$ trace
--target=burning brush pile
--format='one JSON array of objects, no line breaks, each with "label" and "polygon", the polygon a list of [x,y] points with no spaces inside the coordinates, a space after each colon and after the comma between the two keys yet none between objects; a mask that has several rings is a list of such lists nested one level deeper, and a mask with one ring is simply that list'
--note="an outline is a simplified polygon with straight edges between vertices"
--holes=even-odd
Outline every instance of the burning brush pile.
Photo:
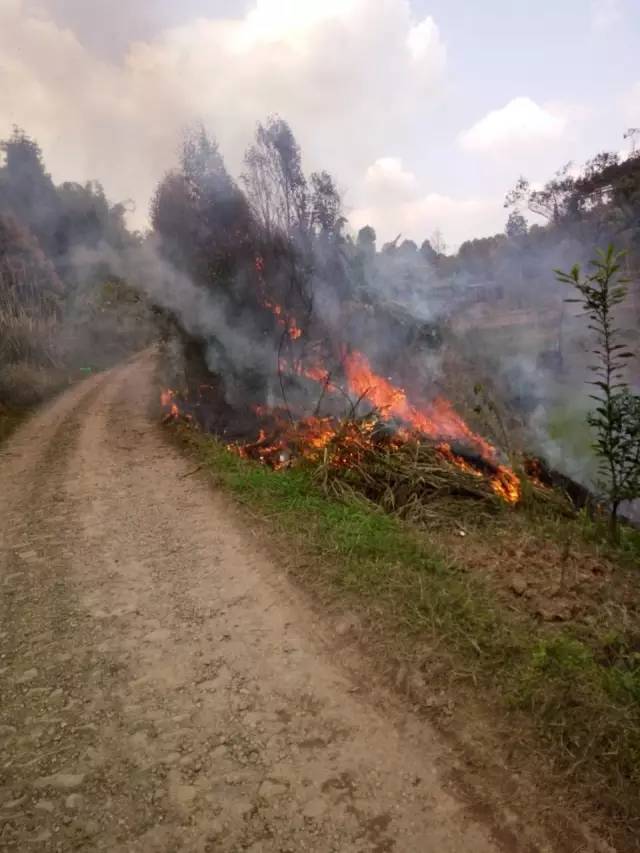
[{"label": "burning brush pile", "polygon": [[[521,480],[498,449],[473,430],[429,377],[420,373],[428,358],[400,344],[385,361],[377,350],[376,360],[383,367],[378,373],[363,349],[386,334],[378,315],[372,327],[364,304],[351,311],[343,301],[332,324],[322,312],[305,310],[305,300],[292,298],[290,290],[278,299],[269,283],[265,258],[256,258],[254,297],[267,320],[262,337],[273,342],[274,366],[270,376],[267,366],[258,383],[246,384],[242,393],[227,394],[233,380],[222,372],[184,395],[164,391],[163,404],[167,419],[188,418],[224,441],[230,451],[276,470],[302,465],[312,468],[324,491],[340,499],[363,498],[393,513],[417,521],[460,514],[464,506],[491,512],[519,504],[522,496]],[[534,480],[532,488],[541,495],[550,491]],[[384,371],[407,380],[392,380]],[[430,396],[419,390],[432,385]],[[404,390],[407,382],[413,390]]]},{"label": "burning brush pile", "polygon": [[[403,390],[375,373],[363,353],[356,352],[344,356],[341,367],[348,387],[338,391],[352,400],[350,415],[341,418],[316,416],[295,418],[290,411],[257,409],[256,414],[262,421],[257,441],[230,443],[228,448],[245,458],[252,459],[277,469],[305,462],[316,466],[318,479],[328,493],[340,498],[356,494],[371,500],[385,509],[416,520],[429,514],[429,505],[437,501],[441,513],[443,498],[468,499],[495,506],[502,503],[516,504],[520,498],[520,482],[515,473],[497,461],[497,450],[473,432],[445,399],[439,398],[421,408],[413,407]],[[303,371],[323,385],[323,397],[338,393],[328,374],[317,367]],[[368,408],[367,415],[357,416],[358,407]]]}]

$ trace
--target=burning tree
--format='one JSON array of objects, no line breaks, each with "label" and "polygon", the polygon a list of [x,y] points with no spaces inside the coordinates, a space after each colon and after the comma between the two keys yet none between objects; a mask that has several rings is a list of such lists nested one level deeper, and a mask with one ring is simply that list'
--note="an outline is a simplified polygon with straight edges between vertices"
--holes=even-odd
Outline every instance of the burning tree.
[{"label": "burning tree", "polygon": [[619,538],[618,513],[621,502],[640,497],[640,396],[632,394],[625,380],[627,361],[635,356],[619,339],[619,331],[615,325],[615,308],[625,301],[628,279],[620,275],[621,263],[625,253],[617,251],[611,243],[606,251],[598,250],[597,258],[591,262],[594,269],[593,275],[583,276],[578,263],[568,272],[556,271],[558,281],[572,285],[579,292],[580,298],[566,301],[582,304],[590,320],[590,329],[595,333],[597,346],[593,351],[597,361],[591,368],[596,377],[592,384],[597,390],[591,397],[597,405],[587,419],[596,436],[594,448],[600,459],[603,483],[610,505],[610,539],[615,542]]}]

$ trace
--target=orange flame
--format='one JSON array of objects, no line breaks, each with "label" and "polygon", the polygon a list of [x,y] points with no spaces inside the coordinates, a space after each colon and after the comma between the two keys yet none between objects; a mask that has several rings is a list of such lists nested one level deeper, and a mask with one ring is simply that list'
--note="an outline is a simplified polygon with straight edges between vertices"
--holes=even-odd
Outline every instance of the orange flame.
[{"label": "orange flame", "polygon": [[175,400],[175,391],[168,389],[161,392],[160,398],[162,407],[166,410],[165,416],[165,420],[177,419],[180,415],[180,410]]},{"label": "orange flame", "polygon": [[455,411],[450,402],[443,398],[438,398],[420,409],[410,403],[404,390],[394,385],[390,381],[376,374],[372,369],[366,356],[358,351],[346,356],[344,363],[345,372],[352,391],[360,399],[365,399],[384,414],[396,417],[424,435],[436,439],[445,438],[463,440],[478,450],[482,456],[490,460],[495,458],[495,449],[487,442],[471,430],[465,422]]},{"label": "orange flame", "polygon": [[522,493],[520,480],[513,470],[503,465],[497,467],[497,475],[491,479],[491,485],[495,493],[509,503],[515,504],[519,502]]},{"label": "orange flame", "polygon": [[261,256],[257,256],[255,260],[255,268],[258,275],[258,286],[261,302],[264,307],[271,311],[279,325],[285,330],[292,341],[298,340],[303,334],[294,317],[285,313],[281,305],[278,304],[268,297],[264,278],[265,264],[264,260]]}]

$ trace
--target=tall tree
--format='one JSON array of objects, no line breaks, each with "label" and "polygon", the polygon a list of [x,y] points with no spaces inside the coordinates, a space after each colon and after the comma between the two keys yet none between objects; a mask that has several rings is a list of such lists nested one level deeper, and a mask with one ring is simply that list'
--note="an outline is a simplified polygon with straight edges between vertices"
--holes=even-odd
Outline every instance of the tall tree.
[{"label": "tall tree", "polygon": [[511,239],[516,239],[525,236],[528,230],[528,225],[524,216],[517,211],[512,211],[509,215],[505,228],[505,235]]},{"label": "tall tree", "polygon": [[15,127],[10,138],[0,142],[0,151],[4,156],[4,164],[0,171],[0,212],[12,215],[27,226],[37,237],[44,250],[48,252],[55,249],[53,238],[60,211],[60,204],[53,181],[45,168],[40,146],[20,128]]},{"label": "tall tree", "polygon": [[258,124],[255,141],[245,154],[245,170],[242,179],[252,209],[267,232],[272,234],[277,230],[289,235],[308,231],[310,215],[307,182],[302,169],[300,148],[287,122],[274,115],[267,120],[266,125]]},{"label": "tall tree", "polygon": [[318,230],[320,234],[329,237],[339,237],[345,221],[342,211],[342,200],[331,175],[325,171],[311,173],[311,223]]}]

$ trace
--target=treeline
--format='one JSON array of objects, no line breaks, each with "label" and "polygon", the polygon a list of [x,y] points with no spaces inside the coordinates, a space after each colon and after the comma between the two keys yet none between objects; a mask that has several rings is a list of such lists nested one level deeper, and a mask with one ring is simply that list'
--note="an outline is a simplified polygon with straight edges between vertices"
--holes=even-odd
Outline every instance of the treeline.
[{"label": "treeline", "polygon": [[[293,394],[278,366],[299,363],[313,346],[320,363],[337,370],[346,344],[370,352],[379,371],[409,374],[397,377],[402,384],[423,381],[409,351],[416,341],[437,347],[449,317],[475,289],[487,303],[537,308],[546,304],[560,306],[564,296],[551,271],[591,257],[595,246],[611,242],[630,251],[625,262],[634,269],[640,252],[640,155],[621,160],[614,154],[599,154],[579,172],[566,165],[539,190],[522,178],[505,200],[510,212],[504,234],[465,242],[455,254],[447,253],[441,234],[419,245],[401,237],[380,247],[371,225],[351,234],[335,182],[327,172],[305,173],[300,148],[286,120],[273,116],[258,126],[238,180],[229,173],[215,141],[200,127],[186,135],[177,167],[161,179],[151,206],[151,232],[143,237],[126,229],[126,204],[111,204],[99,183],[56,185],[47,172],[39,145],[18,128],[0,147],[0,401],[10,398],[10,386],[25,388],[30,384],[15,377],[29,365],[41,374],[44,368],[112,361],[143,339],[140,296],[127,282],[142,286],[178,328],[198,381],[214,372],[227,377],[227,394]],[[154,285],[169,269],[178,272],[191,290],[174,285],[172,297]],[[135,253],[155,259],[139,280],[121,270],[136,270]],[[211,299],[205,311],[193,290]],[[526,222],[531,213],[538,223]]]},{"label": "treeline", "polygon": [[[124,204],[110,204],[99,182],[81,184],[69,182],[56,185],[47,171],[39,144],[17,127],[9,138],[0,143],[0,404],[28,404],[42,398],[65,381],[67,374],[81,367],[104,366],[121,356],[136,340],[135,326],[140,317],[139,297],[112,269],[108,259],[136,246],[141,239],[126,228]],[[126,312],[119,310],[123,302],[130,307]]]},{"label": "treeline", "polygon": [[627,266],[631,272],[637,269],[640,252],[640,151],[634,151],[625,159],[612,152],[600,152],[579,169],[572,163],[566,164],[553,175],[542,188],[534,188],[523,176],[505,197],[505,207],[509,212],[504,232],[493,236],[465,241],[454,254],[448,254],[443,247],[442,235],[437,233],[435,240],[425,240],[419,247],[414,241],[399,238],[376,249],[376,234],[371,227],[363,228],[356,239],[362,253],[370,262],[370,280],[387,281],[386,270],[394,265],[406,287],[451,285],[494,284],[508,297],[524,306],[539,304],[541,298],[557,296],[560,292],[551,272],[552,268],[576,261],[586,262],[592,255],[594,246],[606,247],[610,242],[627,251]]}]

